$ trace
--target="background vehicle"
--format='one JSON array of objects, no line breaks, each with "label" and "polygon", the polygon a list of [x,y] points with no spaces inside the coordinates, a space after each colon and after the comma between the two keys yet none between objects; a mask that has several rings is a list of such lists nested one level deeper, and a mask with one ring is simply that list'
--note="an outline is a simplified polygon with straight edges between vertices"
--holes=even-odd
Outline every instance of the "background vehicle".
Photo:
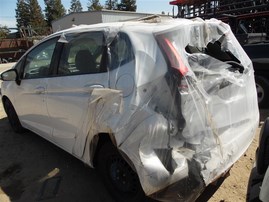
[{"label": "background vehicle", "polygon": [[80,26],[53,34],[28,51],[12,69],[2,73],[2,101],[12,127],[16,132],[22,132],[26,128],[36,133],[57,145],[89,165],[98,168],[108,189],[117,201],[141,201],[146,195],[161,201],[194,201],[208,185],[226,174],[235,161],[243,154],[252,141],[259,118],[252,64],[227,25],[217,20],[204,21],[200,19],[194,20],[184,20],[166,19],[153,17],[141,21]]},{"label": "background vehicle", "polygon": [[258,100],[259,106],[263,108],[267,108],[269,104],[269,68],[268,70],[269,64],[269,43],[259,43],[255,44],[245,44],[243,47],[246,52],[251,59],[252,61],[255,72],[255,79],[257,91]]},{"label": "background vehicle", "polygon": [[268,201],[269,195],[269,141],[269,118],[267,118],[264,123],[262,127],[260,132],[259,145],[256,152],[256,162],[254,166],[250,175],[247,193],[247,201],[252,202],[262,201],[264,202]]},{"label": "background vehicle", "polygon": [[255,0],[251,1],[247,0],[241,0],[237,1],[229,0],[220,0],[216,1],[208,0],[201,0],[197,1],[187,0],[176,0],[169,3],[172,5],[176,5],[178,8],[178,12],[174,17],[187,18],[201,17],[202,19],[216,18],[230,25],[233,32],[252,61],[255,72],[255,78],[257,90],[258,102],[260,107],[268,107],[269,99],[269,48],[269,43],[268,39],[269,33],[269,1],[265,0]]}]

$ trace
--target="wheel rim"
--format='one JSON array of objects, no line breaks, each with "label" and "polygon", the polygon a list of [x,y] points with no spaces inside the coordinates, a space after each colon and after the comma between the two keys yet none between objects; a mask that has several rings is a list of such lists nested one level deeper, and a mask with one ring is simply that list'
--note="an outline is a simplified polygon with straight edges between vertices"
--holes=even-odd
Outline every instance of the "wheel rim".
[{"label": "wheel rim", "polygon": [[261,103],[264,98],[264,89],[260,86],[262,85],[256,84],[257,95],[258,99],[258,103]]},{"label": "wheel rim", "polygon": [[110,177],[113,184],[120,192],[132,195],[134,195],[137,193],[138,189],[138,179],[135,173],[130,167],[123,159],[119,157],[114,157],[116,158],[111,159],[111,161],[108,168]]}]

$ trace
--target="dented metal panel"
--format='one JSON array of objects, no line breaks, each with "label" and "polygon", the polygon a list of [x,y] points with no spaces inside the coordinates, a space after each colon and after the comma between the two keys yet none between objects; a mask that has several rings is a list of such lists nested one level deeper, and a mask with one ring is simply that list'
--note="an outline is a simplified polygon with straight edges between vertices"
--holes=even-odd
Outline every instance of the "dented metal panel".
[{"label": "dented metal panel", "polygon": [[[88,143],[98,132],[105,132],[113,134],[119,150],[127,155],[139,176],[141,184],[146,194],[161,201],[190,201],[195,199],[205,187],[227,171],[232,165],[245,151],[251,142],[258,123],[259,115],[258,111],[252,63],[235,38],[228,25],[216,20],[204,21],[200,19],[190,20],[165,20],[154,22],[129,22],[117,24],[105,29],[107,38],[106,43],[110,55],[109,78],[109,89],[93,89],[83,124],[80,134],[87,134]],[[113,67],[113,43],[123,32],[131,44],[121,44],[117,51],[126,52],[128,48],[132,50],[133,57],[124,63],[124,58]],[[73,152],[82,147],[85,141],[78,137]],[[89,154],[85,152],[84,161],[91,161]]]},{"label": "dented metal panel", "polygon": [[[80,111],[75,134],[70,134],[70,139],[66,140],[66,145],[59,139],[59,145],[71,152],[86,163],[92,166],[94,148],[98,139],[96,135],[102,133],[108,133],[115,144],[138,174],[142,187],[146,195],[161,201],[192,201],[196,199],[206,186],[228,171],[238,158],[246,151],[252,140],[259,122],[259,115],[252,63],[235,38],[229,26],[218,20],[212,20],[204,21],[200,19],[191,20],[154,18],[142,21],[82,26],[63,31],[59,43],[69,43],[72,38],[68,34],[95,31],[104,33],[103,47],[107,52],[107,66],[108,72],[102,73],[102,87],[93,74],[89,77],[85,74],[77,78],[72,77],[75,84],[69,83],[69,91],[63,92],[62,97],[57,97],[58,106],[66,107],[60,103],[70,104],[74,102]],[[83,98],[80,105],[73,100],[68,103],[65,99],[78,92]],[[61,78],[52,85],[61,86]],[[70,111],[74,117],[78,112],[74,108]],[[47,91],[47,104],[50,105],[50,95]],[[91,87],[78,90],[80,86]],[[91,86],[85,86],[84,80]],[[57,142],[56,136],[52,142]],[[51,113],[55,112],[52,107]]]}]

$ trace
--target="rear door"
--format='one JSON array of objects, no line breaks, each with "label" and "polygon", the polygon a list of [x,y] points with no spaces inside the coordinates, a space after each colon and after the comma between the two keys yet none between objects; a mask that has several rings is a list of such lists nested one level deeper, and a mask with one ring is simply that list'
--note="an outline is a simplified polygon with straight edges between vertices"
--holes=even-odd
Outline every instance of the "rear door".
[{"label": "rear door", "polygon": [[[94,91],[104,89],[108,87],[108,75],[106,65],[106,48],[104,44],[104,36],[103,32],[86,32],[84,33],[69,34],[65,36],[65,38],[58,68],[54,71],[55,76],[48,79],[47,92],[47,105],[49,115],[53,129],[53,141],[58,145],[70,153],[80,156],[83,154],[85,140],[90,127],[89,125],[93,120],[89,120],[90,115],[89,104],[93,98],[92,94]],[[74,143],[77,142],[76,151],[73,151]]]}]

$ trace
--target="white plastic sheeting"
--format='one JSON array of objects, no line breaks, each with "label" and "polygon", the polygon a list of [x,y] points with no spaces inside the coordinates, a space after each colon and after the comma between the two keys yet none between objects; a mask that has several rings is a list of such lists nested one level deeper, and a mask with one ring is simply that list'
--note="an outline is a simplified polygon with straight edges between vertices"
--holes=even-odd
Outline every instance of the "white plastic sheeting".
[{"label": "white plastic sheeting", "polygon": [[[220,21],[214,19],[206,21],[199,19],[190,20],[176,19],[162,19],[157,18],[148,21],[105,24],[73,28],[65,33],[78,29],[82,31],[97,29],[105,33],[105,41],[110,57],[108,89],[93,89],[87,112],[80,132],[85,136],[78,136],[73,150],[83,147],[85,140],[90,142],[95,135],[101,132],[109,133],[118,148],[137,172],[143,189],[147,195],[162,201],[191,201],[196,199],[205,187],[226,172],[239,157],[245,152],[252,140],[258,125],[259,116],[252,63],[235,38],[229,26]],[[83,158],[87,162],[92,161],[89,155],[86,151]]]}]

